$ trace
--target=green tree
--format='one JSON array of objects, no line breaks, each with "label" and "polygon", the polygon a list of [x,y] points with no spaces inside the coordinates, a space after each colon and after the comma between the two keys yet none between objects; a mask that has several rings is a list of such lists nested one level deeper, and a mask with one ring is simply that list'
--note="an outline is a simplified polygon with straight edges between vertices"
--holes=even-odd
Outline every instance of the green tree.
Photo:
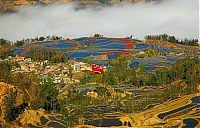
[{"label": "green tree", "polygon": [[166,34],[163,34],[159,35],[149,35],[145,36],[145,40],[159,40],[168,41],[168,42],[180,44],[185,45],[195,46],[199,46],[198,39],[191,39],[193,40],[187,39],[181,40],[177,39],[173,36],[171,36]]},{"label": "green tree", "polygon": [[132,57],[131,55],[122,55],[118,57],[110,62],[109,64],[112,68],[111,67],[110,71],[113,72],[114,76],[117,81],[118,84],[129,83],[131,78],[133,74],[132,74],[133,72],[130,67],[130,65],[129,67]]},{"label": "green tree", "polygon": [[10,42],[11,41],[6,40],[1,38],[0,41],[0,60],[2,58],[3,59],[7,58],[9,56],[13,55],[12,50],[12,46]]},{"label": "green tree", "polygon": [[172,75],[172,71],[169,69],[159,69],[161,70],[156,70],[155,72],[156,76],[156,80],[159,86],[167,85],[168,84],[172,82],[173,80],[174,82],[174,79]]},{"label": "green tree", "polygon": [[12,90],[5,96],[4,101],[4,111],[5,109],[4,113],[5,117],[5,121],[9,123],[15,120],[16,117],[16,113],[13,111],[16,106],[16,100],[17,92],[14,90]]},{"label": "green tree", "polygon": [[36,98],[38,85],[39,83],[38,76],[33,73],[16,73],[12,75],[12,78],[11,83],[19,88],[22,92],[24,96],[24,102],[28,103],[28,102],[30,103]]},{"label": "green tree", "polygon": [[94,37],[103,37],[103,35],[96,33],[95,32]]},{"label": "green tree", "polygon": [[172,74],[175,79],[179,80],[183,80],[188,84],[189,84],[190,89],[192,92],[196,91],[196,85],[200,83],[200,60],[193,58],[189,59],[191,58],[185,58],[187,59],[183,59],[178,61],[173,65],[172,70]]},{"label": "green tree", "polygon": [[181,79],[186,81],[187,83],[192,84],[198,83],[200,82],[199,78],[200,78],[199,72],[200,70],[199,65],[200,67],[200,60],[193,58],[189,59],[191,58],[185,58],[187,59],[183,59],[178,61],[174,64],[172,68],[173,74],[176,78],[177,79]]},{"label": "green tree", "polygon": [[25,41],[23,40],[18,40],[13,44],[17,47],[20,47],[24,45],[25,43]]},{"label": "green tree", "polygon": [[10,83],[11,73],[12,68],[12,64],[10,62],[4,61],[2,62],[0,62],[0,81],[3,82]]},{"label": "green tree", "polygon": [[57,109],[59,105],[58,102],[57,97],[59,93],[59,92],[55,85],[52,81],[51,79],[46,79],[48,80],[42,80],[40,85],[39,88],[39,92],[38,90],[39,96],[40,97],[37,97],[42,99],[42,103],[43,103],[42,105],[45,110],[49,111],[56,110],[56,107]]},{"label": "green tree", "polygon": [[84,73],[81,77],[80,82],[81,84],[85,84],[91,82],[92,74],[90,73]]}]

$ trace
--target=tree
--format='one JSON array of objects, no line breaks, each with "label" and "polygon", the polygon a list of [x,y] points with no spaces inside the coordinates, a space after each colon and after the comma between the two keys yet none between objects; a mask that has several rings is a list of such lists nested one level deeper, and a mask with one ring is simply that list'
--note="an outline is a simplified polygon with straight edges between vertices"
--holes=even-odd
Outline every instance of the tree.
[{"label": "tree", "polygon": [[12,78],[11,83],[19,88],[22,92],[24,96],[24,102],[29,103],[27,102],[31,103],[36,97],[37,93],[37,88],[39,83],[38,78],[38,76],[33,73],[16,73],[12,75]]},{"label": "tree", "polygon": [[105,87],[97,86],[95,89],[95,90],[98,94],[103,95],[107,92],[107,88]]},{"label": "tree", "polygon": [[19,40],[21,41],[17,40],[14,44],[16,47],[20,47],[24,45],[25,44],[25,40]]},{"label": "tree", "polygon": [[164,91],[164,94],[163,95],[165,99],[174,99],[178,98],[178,97],[180,94],[181,88],[179,86],[175,86],[171,84],[169,85],[168,86]]},{"label": "tree", "polygon": [[200,60],[193,58],[189,59],[191,58],[187,58],[185,59],[179,60],[173,65],[172,70],[172,74],[175,79],[183,80],[188,84],[190,85],[190,89],[193,93],[196,89],[196,85],[200,83]]},{"label": "tree", "polygon": [[81,84],[85,84],[91,82],[92,74],[90,73],[84,73],[81,77],[80,82]]},{"label": "tree", "polygon": [[148,40],[159,40],[168,41],[168,42],[180,44],[185,45],[195,46],[199,46],[198,41],[198,39],[191,39],[193,40],[188,39],[180,40],[175,38],[175,36],[171,36],[166,34],[163,34],[159,35],[149,35],[145,36],[145,39]]},{"label": "tree", "polygon": [[112,68],[110,70],[113,74],[115,78],[116,79],[118,84],[129,83],[133,74],[132,75],[133,71],[132,69],[131,71],[130,65],[129,67],[132,57],[131,55],[122,55],[118,57],[110,62],[109,64]]},{"label": "tree", "polygon": [[63,118],[64,121],[66,126],[69,127],[70,127],[75,123],[76,119],[74,115],[69,111],[71,110],[68,110],[64,101],[63,100],[60,104],[60,109],[59,113],[62,114]]},{"label": "tree", "polygon": [[5,121],[9,123],[15,120],[16,116],[17,116],[16,113],[13,112],[13,111],[16,106],[16,100],[17,92],[14,90],[13,90],[7,94],[4,99],[4,108],[5,106],[4,111],[5,109],[4,113],[5,117]]},{"label": "tree", "polygon": [[95,37],[103,37],[103,35],[95,33],[94,36]]},{"label": "tree", "polygon": [[42,105],[41,105],[45,110],[49,111],[56,110],[56,108],[57,108],[59,104],[58,103],[57,97],[59,93],[58,90],[55,85],[51,79],[46,79],[42,80],[40,85],[39,88],[39,92],[38,90],[39,97],[37,97],[42,99]]},{"label": "tree", "polygon": [[0,62],[0,81],[3,82],[10,83],[11,73],[12,68],[12,64],[10,62],[4,61],[2,62]]},{"label": "tree", "polygon": [[10,42],[10,41],[4,39],[0,39],[0,58],[4,59],[13,54],[12,51],[12,46]]},{"label": "tree", "polygon": [[174,82],[174,77],[172,75],[172,71],[169,69],[159,69],[161,70],[156,70],[155,72],[156,76],[156,80],[159,87],[160,86],[166,85],[172,82],[173,80]]},{"label": "tree", "polygon": [[68,67],[68,76],[72,82],[73,74],[74,76],[73,72],[73,68],[70,64]]}]

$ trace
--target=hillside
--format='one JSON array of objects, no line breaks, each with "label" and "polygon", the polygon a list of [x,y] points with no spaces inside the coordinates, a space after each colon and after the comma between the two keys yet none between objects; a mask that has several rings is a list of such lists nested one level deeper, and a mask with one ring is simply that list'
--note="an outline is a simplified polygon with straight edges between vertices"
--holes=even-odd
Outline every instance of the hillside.
[{"label": "hillside", "polygon": [[[108,66],[109,61],[113,60],[122,54],[130,54],[135,57],[132,61],[131,67],[137,67],[142,64],[144,65],[146,70],[153,70],[164,67],[167,67],[174,63],[175,61],[193,56],[199,56],[200,51],[199,47],[195,46],[179,45],[181,44],[171,43],[166,41],[154,40],[148,40],[144,41],[127,38],[118,38],[96,37],[83,37],[79,38],[64,40],[50,41],[38,42],[27,45],[20,47],[13,48],[14,54],[18,54],[25,57],[33,57],[35,52],[56,51],[60,51],[64,52],[65,56],[71,59],[75,60],[82,61],[92,64],[104,65]],[[32,50],[36,48],[38,50]]]},{"label": "hillside", "polygon": [[[104,4],[109,5],[113,4],[118,3],[122,0],[80,0],[77,2],[77,0],[1,0],[0,3],[0,14],[3,14],[5,12],[12,12],[18,7],[24,5],[42,5],[40,4],[45,5],[50,4],[56,2],[67,3],[72,2],[76,2],[78,3],[79,7],[83,7],[89,5],[99,5]],[[135,3],[136,2],[143,1],[148,2],[153,1],[157,1],[155,0],[123,0],[123,1],[131,2]]]},{"label": "hillside", "polygon": [[[199,121],[199,113],[200,115],[199,108],[199,104],[200,100],[199,99],[200,94],[196,92],[196,94],[189,95],[176,99],[177,100],[168,101],[164,103],[147,110],[145,110],[139,113],[128,114],[120,117],[118,121],[121,121],[123,125],[117,127],[121,128],[130,127],[130,123],[135,128],[167,128],[171,128],[176,127],[176,128],[180,127],[189,128],[196,128],[200,126]],[[76,126],[76,128],[93,128],[97,125],[97,121],[95,122],[94,120],[93,126],[91,125],[85,125],[81,126],[81,125]],[[108,118],[104,120],[102,120],[102,124],[110,123]],[[112,124],[116,124],[118,123],[117,119],[113,119],[113,120]],[[163,118],[160,117],[165,117]],[[124,122],[129,122],[127,123]],[[128,126],[126,125],[129,124]],[[106,127],[105,125],[104,128]]]},{"label": "hillside", "polygon": [[[139,128],[164,127],[174,127],[191,126],[188,122],[192,121],[194,126],[199,126],[199,114],[200,60],[200,51],[199,46],[184,45],[168,41],[151,39],[142,40],[132,39],[131,37],[123,38],[110,38],[95,34],[95,37],[83,37],[72,39],[64,39],[60,37],[47,38],[43,37],[37,37],[31,41],[24,40],[12,46],[12,50],[4,52],[0,63],[0,81],[5,82],[0,84],[0,111],[2,116],[0,116],[0,127],[40,127],[64,128],[71,127],[85,128],[102,127],[134,127]],[[2,40],[2,46],[7,48],[6,41]]]}]

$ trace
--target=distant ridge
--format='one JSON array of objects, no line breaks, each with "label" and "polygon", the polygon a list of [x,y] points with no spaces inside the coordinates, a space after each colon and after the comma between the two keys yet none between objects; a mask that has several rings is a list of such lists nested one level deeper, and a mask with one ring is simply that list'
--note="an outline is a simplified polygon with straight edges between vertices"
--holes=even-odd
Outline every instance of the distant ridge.
[{"label": "distant ridge", "polygon": [[133,3],[142,1],[145,2],[158,1],[162,1],[160,0],[77,0],[79,1],[75,0],[0,0],[0,14],[2,14],[6,12],[7,13],[14,12],[17,6],[18,7],[24,5],[38,5],[40,4],[45,5],[50,4],[56,2],[66,3],[73,2],[77,2],[79,6],[79,7],[83,7],[91,5],[96,5],[94,6],[103,5],[110,5],[121,2],[128,2]]}]

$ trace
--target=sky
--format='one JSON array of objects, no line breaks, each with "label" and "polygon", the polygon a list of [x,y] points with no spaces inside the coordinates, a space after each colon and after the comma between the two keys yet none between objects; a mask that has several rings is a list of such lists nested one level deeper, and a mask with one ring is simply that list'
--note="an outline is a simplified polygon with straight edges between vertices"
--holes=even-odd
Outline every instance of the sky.
[{"label": "sky", "polygon": [[44,6],[26,6],[18,8],[17,12],[0,16],[0,38],[4,38],[12,41],[19,40],[26,38],[33,38],[37,36],[41,36],[56,35],[62,36],[66,38],[73,38],[87,36],[92,36],[96,33],[99,33],[107,37],[126,37],[132,35],[138,39],[143,39],[145,35],[152,34],[162,34],[166,33],[177,37],[182,39],[187,38],[199,38],[199,5],[198,0],[165,0],[158,3],[153,2],[149,3],[140,3],[134,4],[126,3],[122,3],[107,7],[102,7],[98,8],[90,7],[83,9],[77,10],[75,3],[62,4],[56,3],[50,5]]}]

